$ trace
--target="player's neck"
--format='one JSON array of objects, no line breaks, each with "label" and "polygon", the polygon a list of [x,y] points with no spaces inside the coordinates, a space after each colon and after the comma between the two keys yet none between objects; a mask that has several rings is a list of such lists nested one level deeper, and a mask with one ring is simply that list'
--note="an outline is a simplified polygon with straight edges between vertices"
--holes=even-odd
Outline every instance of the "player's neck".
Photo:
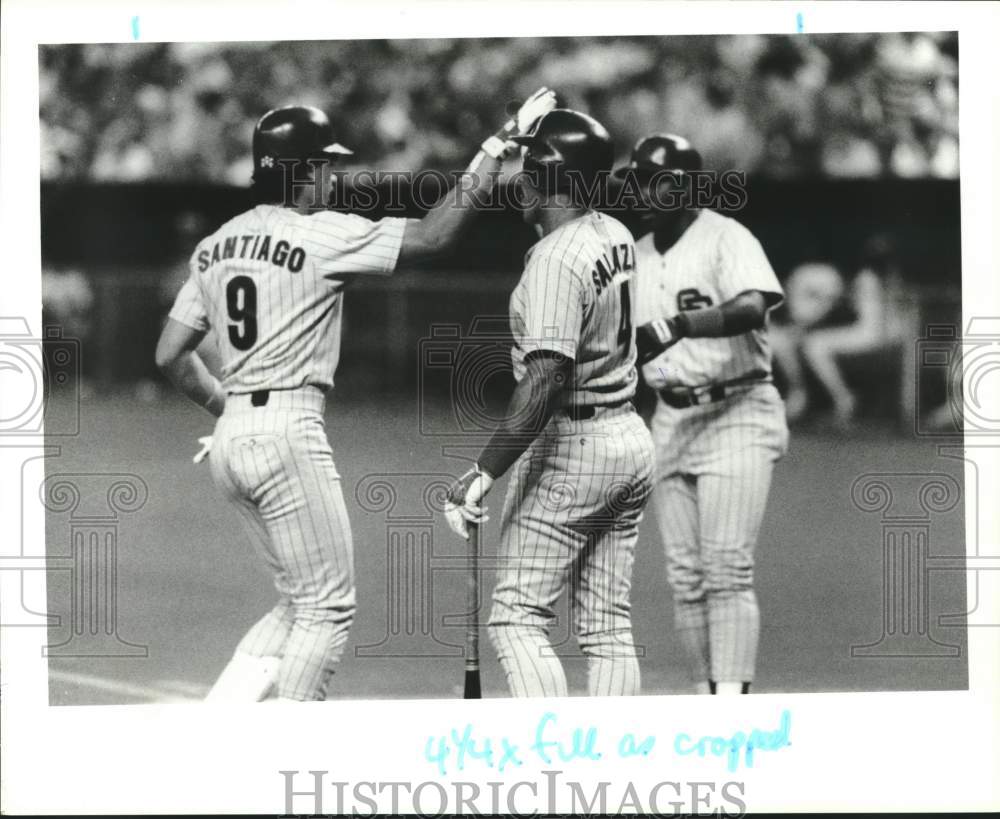
[{"label": "player's neck", "polygon": [[663,253],[674,245],[698,216],[701,211],[697,209],[683,210],[670,222],[658,225],[654,229],[653,234],[654,246],[659,253]]},{"label": "player's neck", "polygon": [[541,229],[542,235],[548,235],[567,223],[584,216],[588,212],[588,208],[571,206],[559,207],[547,207],[543,206],[540,210],[538,216],[538,224]]}]

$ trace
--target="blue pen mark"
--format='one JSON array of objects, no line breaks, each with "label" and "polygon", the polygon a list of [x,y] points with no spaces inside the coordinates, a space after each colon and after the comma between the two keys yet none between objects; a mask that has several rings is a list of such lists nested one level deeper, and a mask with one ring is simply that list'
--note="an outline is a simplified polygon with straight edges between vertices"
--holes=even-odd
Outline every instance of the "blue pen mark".
[{"label": "blue pen mark", "polygon": [[655,742],[655,736],[648,737],[641,741],[637,740],[634,734],[630,733],[625,733],[619,742],[618,747],[619,756],[624,758],[638,755],[647,756],[651,752]]},{"label": "blue pen mark", "polygon": [[131,17],[131,21],[132,35],[134,40],[138,40],[140,36],[139,29],[139,16],[138,15]]},{"label": "blue pen mark", "polygon": [[712,736],[703,736],[696,740],[686,733],[678,733],[674,740],[674,752],[682,756],[696,754],[703,758],[709,755],[717,757],[726,757],[727,767],[730,772],[735,772],[742,762],[746,768],[754,767],[755,751],[776,751],[791,745],[790,739],[791,715],[788,710],[783,710],[778,729],[769,731],[755,728],[748,734],[739,730],[730,737]]},{"label": "blue pen mark", "polygon": [[798,12],[796,15],[796,27],[797,33],[802,33],[804,30],[804,18],[802,12]]}]

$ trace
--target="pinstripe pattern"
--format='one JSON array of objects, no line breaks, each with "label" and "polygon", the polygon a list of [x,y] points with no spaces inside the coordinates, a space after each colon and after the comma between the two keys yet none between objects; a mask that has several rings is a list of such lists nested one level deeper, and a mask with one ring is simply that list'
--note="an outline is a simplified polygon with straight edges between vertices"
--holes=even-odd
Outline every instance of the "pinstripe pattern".
[{"label": "pinstripe pattern", "polygon": [[276,607],[250,629],[237,650],[257,656],[279,656],[282,661],[277,684],[279,696],[298,700],[324,698],[334,662],[341,654],[355,610],[352,539],[338,475],[323,425],[323,394],[313,387],[300,390],[273,392],[266,407],[252,407],[249,396],[232,395],[216,428],[210,459],[214,478],[237,508],[273,572],[280,599]]},{"label": "pinstripe pattern", "polygon": [[632,638],[630,610],[631,575],[639,522],[651,488],[653,451],[651,439],[639,416],[628,406],[601,412],[593,419],[573,422],[564,416],[554,419],[517,463],[507,490],[501,526],[501,560],[490,619],[490,632],[513,696],[564,696],[567,692],[563,669],[548,640],[556,602],[569,586],[573,631],[588,662],[588,690],[593,695],[625,695],[639,692],[639,671]]},{"label": "pinstripe pattern", "polygon": [[[511,327],[515,342],[512,352],[515,379],[520,380],[525,373],[524,358],[530,352],[541,349],[560,352],[576,361],[572,383],[567,386],[566,403],[575,406],[602,405],[620,402],[634,395],[636,384],[634,329],[631,341],[624,344],[617,342],[622,315],[621,285],[631,288],[636,250],[631,234],[621,223],[607,215],[588,213],[545,236],[527,254],[525,270],[510,299]],[[598,290],[593,277],[600,264],[614,276]],[[622,269],[613,271],[616,258]]]},{"label": "pinstripe pattern", "polygon": [[[215,327],[223,366],[223,388],[229,393],[224,413],[216,425],[210,459],[214,480],[240,515],[257,550],[273,573],[280,601],[246,633],[235,653],[281,658],[275,693],[282,698],[299,700],[324,699],[333,669],[343,650],[355,609],[352,537],[338,476],[323,422],[324,392],[331,387],[339,356],[344,274],[387,275],[395,268],[405,228],[405,219],[370,220],[327,211],[307,217],[289,209],[263,204],[233,219],[198,245],[191,259],[191,275],[178,296],[170,316],[200,331]],[[267,406],[253,407],[250,392],[270,389]],[[248,312],[254,326],[250,333],[246,315],[234,316],[232,287],[237,276],[236,312]]]},{"label": "pinstripe pattern", "polygon": [[[389,217],[376,222],[357,216],[324,211],[310,216],[272,205],[261,205],[232,219],[199,244],[191,258],[191,276],[183,287],[170,314],[176,320],[200,330],[217,327],[224,389],[228,392],[248,392],[261,389],[291,389],[309,384],[330,388],[339,358],[343,302],[343,282],[336,277],[351,274],[388,275],[394,270],[407,220]],[[227,342],[227,327],[235,324],[227,306],[226,287],[237,275],[250,277],[257,291],[257,342],[245,351]],[[303,252],[301,270],[292,270],[291,255],[297,247]],[[218,261],[212,261],[215,248],[219,248]],[[228,239],[232,255],[226,258]]]},{"label": "pinstripe pattern", "polygon": [[[606,405],[630,399],[636,386],[634,330],[622,344],[617,340],[622,321],[621,286],[631,287],[634,247],[628,230],[609,217],[590,214],[568,223],[540,241],[530,252],[524,276],[511,297],[511,324],[515,340],[513,355],[516,378],[524,377],[523,356],[535,349],[556,350],[576,359],[573,381],[567,387],[567,404],[599,407],[593,418],[578,421],[559,411],[515,465],[508,487],[501,524],[500,565],[489,624],[490,635],[513,696],[566,696],[567,688],[563,667],[548,640],[557,600],[568,588],[573,631],[588,662],[588,688],[590,695],[628,695],[640,692],[640,673],[631,631],[630,588],[638,525],[651,488],[654,453],[649,433],[629,403],[614,408]],[[598,259],[609,274],[602,283]],[[621,269],[613,273],[615,255]]]},{"label": "pinstripe pattern", "polygon": [[[783,296],[782,289],[757,239],[737,221],[709,210],[702,210],[678,241],[662,255],[656,250],[651,233],[636,242],[638,261],[636,320],[639,325],[679,312],[678,297],[684,290],[695,290],[716,306],[746,290],[758,290]],[[734,337],[683,339],[660,356],[643,366],[643,377],[654,388],[672,385],[696,386],[734,379],[756,370],[770,373],[771,357],[766,330],[757,330]]]},{"label": "pinstripe pattern", "polygon": [[[770,486],[773,465],[787,450],[788,436],[783,405],[773,384],[760,384],[739,388],[722,401],[676,410],[659,400],[651,426],[656,449],[656,480],[654,500],[674,601],[675,626],[688,656],[693,681],[748,682],[754,677],[760,626],[759,610],[753,584],[754,552]],[[679,292],[696,291],[718,305],[751,288],[780,295],[781,289],[757,240],[733,219],[703,210],[675,245],[660,255],[648,235],[639,244],[637,321],[641,323],[677,313]],[[772,371],[766,329],[731,337],[685,339],[645,366],[642,373],[651,386],[698,386]]]}]

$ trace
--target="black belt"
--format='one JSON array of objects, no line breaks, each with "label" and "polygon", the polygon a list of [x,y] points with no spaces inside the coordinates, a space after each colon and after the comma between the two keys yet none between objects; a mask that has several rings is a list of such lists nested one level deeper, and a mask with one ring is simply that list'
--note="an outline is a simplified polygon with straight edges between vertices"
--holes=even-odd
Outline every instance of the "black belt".
[{"label": "black belt", "polygon": [[[251,403],[253,407],[262,407],[267,406],[272,390],[268,389],[264,389],[250,392]],[[327,390],[321,387],[316,387],[325,393]]]},{"label": "black belt", "polygon": [[599,409],[616,409],[626,405],[631,405],[630,400],[626,400],[608,405],[595,405],[573,406],[562,408],[561,412],[571,420],[575,421],[586,420],[594,417]]},{"label": "black belt", "polygon": [[664,388],[658,391],[660,398],[670,407],[680,409],[717,402],[757,384],[770,383],[771,379],[765,376],[739,379],[711,386],[706,389],[684,386]]}]

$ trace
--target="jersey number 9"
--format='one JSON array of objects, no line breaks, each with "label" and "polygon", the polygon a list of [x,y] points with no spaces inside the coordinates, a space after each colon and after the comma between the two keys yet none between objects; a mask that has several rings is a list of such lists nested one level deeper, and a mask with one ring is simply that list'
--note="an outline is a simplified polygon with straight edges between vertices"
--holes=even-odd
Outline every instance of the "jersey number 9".
[{"label": "jersey number 9", "polygon": [[235,323],[228,325],[228,337],[233,346],[239,350],[249,350],[255,343],[258,335],[257,316],[257,291],[254,281],[247,276],[239,275],[228,282],[226,289],[226,299],[229,318]]}]

